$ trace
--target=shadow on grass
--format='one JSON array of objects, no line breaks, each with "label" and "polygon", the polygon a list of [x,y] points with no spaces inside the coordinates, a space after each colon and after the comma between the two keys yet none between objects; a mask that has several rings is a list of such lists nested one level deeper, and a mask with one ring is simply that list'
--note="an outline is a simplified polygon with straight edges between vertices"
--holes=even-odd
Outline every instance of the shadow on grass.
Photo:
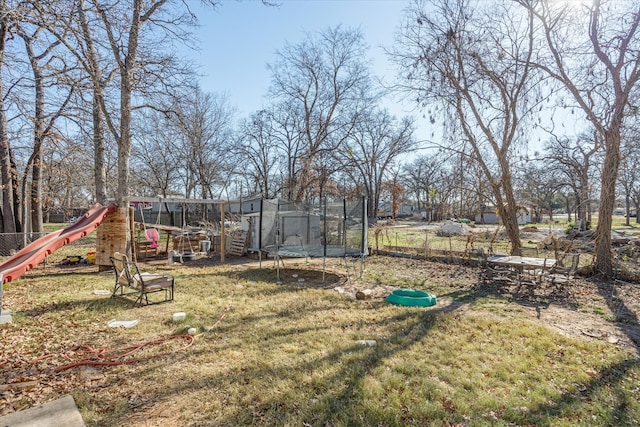
[{"label": "shadow on grass", "polygon": [[[463,414],[448,410],[445,406],[421,412],[394,407],[373,409],[369,412],[363,411],[367,374],[384,366],[386,360],[429,337],[430,332],[438,325],[438,315],[452,313],[485,298],[493,297],[543,309],[553,303],[575,310],[576,300],[569,294],[547,296],[541,293],[516,298],[493,287],[479,286],[440,294],[437,298],[448,302],[428,309],[398,308],[398,312],[379,320],[393,332],[378,340],[377,346],[369,347],[354,343],[337,349],[328,348],[312,360],[300,357],[295,363],[272,364],[261,361],[201,377],[192,381],[181,381],[165,388],[156,388],[148,401],[128,401],[129,411],[113,411],[99,421],[105,425],[124,425],[134,411],[147,405],[169,404],[175,395],[194,393],[203,388],[219,391],[222,397],[229,386],[229,376],[237,380],[240,386],[254,387],[253,381],[283,380],[296,381],[292,371],[309,373],[308,381],[252,403],[233,401],[222,415],[212,413],[201,415],[214,417],[207,422],[217,425],[275,425],[290,424],[295,419],[302,425],[423,425],[443,420],[466,423]],[[153,361],[130,373],[137,378],[156,375],[164,370],[171,370],[174,364],[209,357],[212,351],[242,350],[242,344],[222,341],[220,337],[236,332],[261,328],[275,319],[292,322],[285,327],[279,326],[265,338],[265,345],[278,346],[284,340],[304,342],[304,334],[325,328],[322,324],[301,328],[294,325],[297,317],[326,310],[343,297],[335,293],[335,298],[316,306],[298,308],[294,303],[268,308],[269,311],[229,318],[215,330],[218,337],[206,336],[187,352],[162,360]],[[571,418],[571,413],[587,413],[590,402],[603,388],[614,389],[612,407],[605,425],[633,425],[633,416],[627,409],[632,395],[619,384],[631,370],[639,369],[639,361],[634,359],[609,366],[586,382],[578,385],[579,393],[565,392],[559,397],[549,399],[548,403],[505,413],[500,420],[504,423],[527,423],[537,425],[552,425],[557,418]],[[300,292],[301,288],[293,284],[245,289],[245,295],[252,297],[285,295]],[[224,271],[221,275],[242,280],[270,280],[273,270]],[[305,387],[313,388],[312,399],[306,402],[294,395],[297,389],[307,391]],[[361,325],[337,320],[333,326],[357,331]],[[331,374],[316,381],[312,374],[328,367],[335,368]],[[373,311],[390,305],[385,301],[363,302]],[[349,309],[349,304],[362,304],[344,299],[338,308]],[[479,421],[491,425],[492,419],[478,414]],[[105,299],[103,303],[112,304],[111,300]],[[221,397],[222,406],[227,402]]]},{"label": "shadow on grass", "polygon": [[[396,407],[369,408],[366,412],[365,380],[369,374],[384,366],[386,360],[429,337],[432,330],[438,326],[438,315],[453,313],[466,305],[495,294],[485,289],[459,290],[440,295],[451,303],[427,309],[406,308],[398,307],[398,312],[379,320],[382,325],[391,326],[392,333],[371,347],[354,343],[338,349],[324,351],[320,357],[300,358],[295,362],[277,364],[258,361],[194,379],[178,382],[169,387],[157,388],[151,394],[136,401],[122,395],[129,409],[111,412],[99,421],[101,425],[122,425],[137,411],[152,406],[169,404],[174,396],[196,393],[203,388],[210,389],[221,401],[217,404],[235,408],[225,412],[199,414],[207,425],[287,425],[295,420],[301,425],[423,425],[446,420],[453,422],[468,422],[463,413],[458,413],[445,405],[420,412]],[[590,412],[591,399],[603,399],[597,395],[606,387],[614,399],[606,402],[611,408],[606,415],[599,414],[598,425],[634,425],[633,415],[627,410],[633,394],[623,388],[622,381],[629,378],[630,371],[640,369],[640,362],[634,359],[611,365],[592,377],[589,381],[578,384],[575,392],[568,391],[546,403],[523,409],[513,408],[495,419],[478,413],[474,421],[491,425],[494,421],[506,424],[553,425],[555,420],[577,419],[584,421]],[[210,357],[211,351],[242,350],[236,343],[203,339],[187,352],[147,363],[129,375],[136,378],[151,377],[164,370],[171,370],[176,364]],[[265,385],[252,383],[274,381],[273,387],[279,391],[272,397],[258,399],[255,403],[241,401],[243,397],[228,397],[225,388],[230,386],[229,377],[233,377],[239,387],[259,388]],[[216,332],[221,336],[239,329],[252,330],[264,322],[282,316],[277,312],[287,307],[278,307],[275,312],[237,317]],[[296,343],[296,336],[319,329],[322,325],[300,329],[292,325],[266,337],[266,344],[278,345],[284,338]],[[309,373],[309,379],[283,391],[276,382],[297,380],[292,371]],[[295,390],[312,390],[309,401],[300,399]],[[334,368],[331,374],[316,380],[313,373],[325,371],[328,366]],[[297,292],[292,286],[273,287],[280,293]],[[389,304],[382,301],[370,302],[370,309],[375,310]],[[358,328],[354,325],[337,323],[336,327]],[[323,310],[332,304],[328,303],[310,310]],[[343,308],[348,309],[349,301]],[[197,420],[191,425],[199,425]]]},{"label": "shadow on grass", "polygon": [[637,426],[638,420],[629,413],[629,404],[638,400],[633,391],[633,383],[631,390],[624,390],[621,383],[626,375],[630,378],[634,378],[638,374],[631,374],[632,370],[640,371],[640,359],[628,359],[609,366],[587,381],[580,384],[575,393],[566,392],[559,398],[552,402],[532,408],[520,417],[506,420],[518,423],[524,423],[536,425],[547,425],[551,417],[570,417],[575,414],[579,414],[581,409],[587,410],[593,399],[597,399],[599,394],[609,393],[617,400],[607,403],[607,408],[603,411],[599,411],[599,416],[606,419],[598,419],[598,425],[619,426]]},{"label": "shadow on grass", "polygon": [[[573,311],[577,311],[584,307],[584,302],[578,301],[571,288],[576,289],[577,284],[561,286],[547,286],[528,293],[519,292],[521,288],[512,287],[501,292],[496,288],[485,287],[488,292],[492,292],[496,295],[501,295],[509,301],[527,307],[535,308],[538,319],[543,311],[553,305]],[[624,286],[638,286],[621,282],[597,280],[593,278],[587,280],[596,289],[598,294],[603,298],[607,306],[614,315],[613,322],[617,329],[629,338],[634,345],[636,351],[640,351],[640,326],[637,313],[625,304],[621,291]]]},{"label": "shadow on grass", "polygon": [[[197,391],[202,387],[213,389],[225,389],[229,375],[237,376],[238,383],[250,385],[252,381],[263,381],[267,379],[296,381],[293,372],[309,372],[309,384],[294,387],[313,387],[312,400],[305,409],[285,396],[262,399],[257,405],[246,406],[237,401],[237,411],[228,411],[224,417],[209,421],[217,425],[253,425],[257,424],[278,425],[291,423],[294,418],[302,425],[331,425],[345,423],[349,425],[373,425],[380,423],[387,425],[401,425],[395,417],[394,409],[385,409],[378,413],[367,414],[363,421],[358,413],[363,402],[364,380],[368,373],[382,366],[385,360],[424,340],[436,324],[439,314],[454,312],[464,305],[483,295],[456,290],[446,296],[452,300],[450,304],[428,309],[397,307],[398,313],[380,319],[379,324],[395,331],[371,347],[355,343],[337,350],[326,349],[321,357],[300,358],[296,364],[284,363],[274,366],[266,361],[241,367],[239,371],[198,378],[197,383],[183,381],[169,388],[158,390],[151,403],[169,402],[173,396]],[[305,333],[321,329],[322,325],[300,328],[293,324],[284,328],[279,327],[276,333],[268,334],[264,346],[279,345],[283,342],[298,342]],[[217,336],[224,336],[235,329],[252,330],[275,317],[281,317],[276,313],[264,313],[259,315],[238,317],[224,327],[216,329]],[[185,360],[209,357],[212,350],[209,345],[215,345],[217,351],[238,350],[237,344],[222,342],[213,343],[203,340],[202,345],[190,350]],[[166,361],[152,366],[146,366],[135,374],[136,376],[153,375],[165,365],[170,368],[172,362]],[[126,422],[128,414],[112,414],[101,420],[101,424],[116,425]],[[360,325],[354,325],[351,320],[338,321],[331,327],[358,330]],[[312,372],[321,372],[328,367],[336,368],[332,374],[317,380],[319,384],[315,384]],[[390,306],[385,301],[370,303],[369,310],[377,310],[381,305]],[[294,288],[282,286],[281,292],[296,292]],[[332,303],[328,302],[323,306],[311,310],[326,310]],[[344,310],[356,302],[345,300]],[[446,412],[435,414],[444,418]]]},{"label": "shadow on grass", "polygon": [[20,312],[28,317],[37,317],[49,313],[56,312],[82,310],[101,311],[107,312],[112,311],[118,308],[115,300],[107,296],[103,298],[64,301],[55,301],[42,304],[33,308],[22,311]]},{"label": "shadow on grass", "polygon": [[[403,333],[389,338],[385,343],[373,348],[356,344],[338,351],[328,351],[326,356],[307,361],[302,360],[296,365],[282,365],[274,368],[262,363],[244,369],[240,372],[234,372],[240,384],[250,385],[255,379],[270,378],[276,380],[289,379],[292,370],[311,373],[325,369],[327,365],[340,367],[334,374],[323,379],[313,394],[315,402],[308,402],[310,408],[303,408],[286,397],[263,399],[258,404],[245,406],[235,401],[236,411],[228,411],[224,417],[208,421],[216,425],[276,425],[291,424],[294,418],[302,425],[333,425],[337,422],[349,425],[369,425],[358,420],[356,414],[352,412],[353,399],[361,394],[364,377],[394,353],[418,342],[425,336],[432,325],[434,316],[425,311],[416,317],[414,313],[402,313],[386,321],[391,323],[405,321],[409,318],[413,318],[415,323],[412,327],[403,329]],[[167,402],[175,395],[193,392],[204,384],[208,387],[215,389],[225,387],[227,378],[223,376],[200,378],[199,384],[184,382],[156,394],[150,403]],[[99,422],[105,425],[118,425],[126,423],[127,414],[111,414]],[[163,366],[156,365],[152,369],[149,365],[135,376],[142,375],[145,369],[149,375]],[[210,351],[203,348],[190,354],[190,358],[197,357]],[[347,362],[346,357],[354,361]]]},{"label": "shadow on grass", "polygon": [[614,315],[614,319],[619,329],[623,331],[634,344],[636,346],[636,350],[640,351],[640,324],[637,313],[628,307],[623,296],[620,291],[625,287],[632,286],[637,287],[638,285],[624,282],[611,280],[607,281],[592,279],[599,293],[605,300],[608,307]]}]

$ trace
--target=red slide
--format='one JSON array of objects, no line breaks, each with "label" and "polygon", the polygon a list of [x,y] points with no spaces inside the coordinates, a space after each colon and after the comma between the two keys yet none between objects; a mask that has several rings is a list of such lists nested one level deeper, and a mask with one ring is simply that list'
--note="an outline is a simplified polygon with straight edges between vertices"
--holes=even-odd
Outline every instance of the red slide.
[{"label": "red slide", "polygon": [[105,217],[113,212],[117,209],[117,204],[112,203],[105,207],[96,203],[83,217],[67,228],[50,233],[35,241],[26,246],[1,264],[0,265],[0,274],[2,274],[2,283],[7,283],[12,281],[31,269],[39,263],[43,261],[45,257],[56,251],[65,245],[75,241],[89,234],[101,224]]}]

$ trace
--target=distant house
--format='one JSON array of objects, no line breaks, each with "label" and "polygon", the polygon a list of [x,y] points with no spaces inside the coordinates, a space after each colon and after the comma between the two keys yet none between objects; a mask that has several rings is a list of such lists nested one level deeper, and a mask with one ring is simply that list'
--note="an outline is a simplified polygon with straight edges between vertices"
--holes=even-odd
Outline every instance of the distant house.
[{"label": "distant house", "polygon": [[[500,220],[498,215],[495,206],[485,206],[480,213],[477,213],[475,217],[475,224],[498,224]],[[531,214],[529,209],[520,206],[518,213],[518,224],[521,225],[532,223]]]},{"label": "distant house", "polygon": [[[260,212],[261,200],[263,199],[262,195],[254,195],[235,201],[230,207],[232,213],[238,213],[247,214],[256,212]],[[238,207],[241,207],[241,212],[237,211]]]},{"label": "distant house", "polygon": [[[379,205],[378,214],[378,218],[391,218],[393,214],[392,211],[392,207],[391,203],[382,201]],[[409,204],[401,204],[396,215],[397,218],[404,218],[411,217],[414,213],[415,209],[413,205]]]},{"label": "distant house", "polygon": [[475,220],[475,224],[499,224],[499,218],[497,214],[495,206],[484,206],[480,213],[476,213]]},{"label": "distant house", "polygon": [[518,212],[518,224],[520,225],[529,224],[533,221],[532,220],[531,210],[523,207],[521,207]]}]

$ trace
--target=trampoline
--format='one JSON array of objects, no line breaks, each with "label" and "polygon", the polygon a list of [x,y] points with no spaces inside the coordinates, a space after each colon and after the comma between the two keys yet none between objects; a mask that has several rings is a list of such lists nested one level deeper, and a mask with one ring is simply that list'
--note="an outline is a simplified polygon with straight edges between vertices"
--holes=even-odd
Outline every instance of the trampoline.
[{"label": "trampoline", "polygon": [[252,246],[259,248],[260,254],[276,260],[279,281],[279,261],[283,258],[340,258],[344,257],[364,259],[368,252],[367,237],[368,225],[366,207],[366,198],[329,200],[329,198],[324,198],[315,205],[311,203],[285,201],[278,199],[262,200],[259,216],[254,217]]},{"label": "trampoline", "polygon": [[296,246],[282,246],[275,248],[277,247],[264,248],[268,257],[273,258],[277,256],[288,258],[317,258],[325,256],[330,258],[345,257],[359,257],[362,255],[360,249],[347,248],[335,246],[316,246],[312,247]]}]

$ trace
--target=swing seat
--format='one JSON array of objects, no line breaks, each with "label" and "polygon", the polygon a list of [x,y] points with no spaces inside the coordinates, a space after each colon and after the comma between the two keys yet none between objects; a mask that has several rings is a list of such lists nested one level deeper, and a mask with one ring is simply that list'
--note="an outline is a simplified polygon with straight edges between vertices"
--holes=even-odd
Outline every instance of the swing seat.
[{"label": "swing seat", "polygon": [[144,233],[146,238],[148,242],[150,242],[149,248],[152,249],[156,249],[158,246],[159,235],[158,231],[154,228],[148,228],[150,229],[146,229]]},{"label": "swing seat", "polygon": [[135,240],[135,244],[136,258],[139,259],[145,258],[154,257],[158,255],[159,247],[158,240],[159,242],[159,232],[155,229],[144,229],[144,231],[139,229],[138,233],[139,233]]}]

